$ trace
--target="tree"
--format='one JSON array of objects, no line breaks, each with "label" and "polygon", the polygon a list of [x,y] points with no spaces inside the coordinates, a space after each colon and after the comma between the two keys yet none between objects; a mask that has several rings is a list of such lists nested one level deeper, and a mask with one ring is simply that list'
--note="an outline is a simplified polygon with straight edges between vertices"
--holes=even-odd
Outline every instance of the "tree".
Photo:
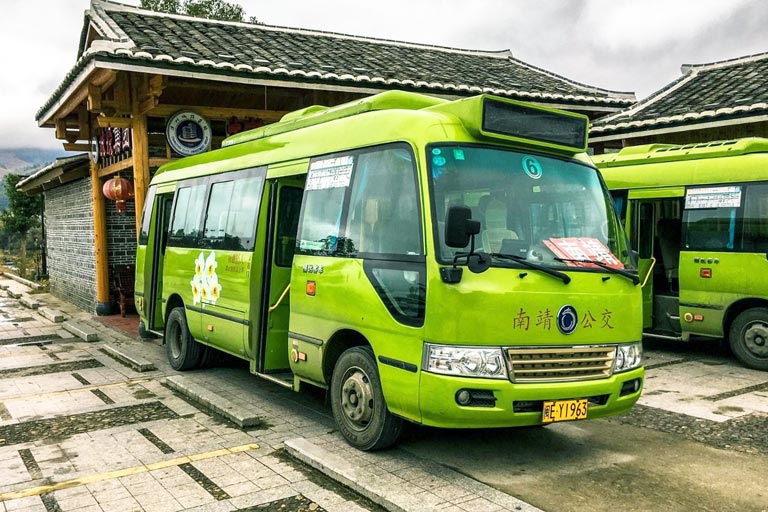
[{"label": "tree", "polygon": [[25,177],[15,174],[7,174],[4,181],[4,189],[8,199],[8,206],[0,212],[0,218],[3,223],[3,230],[9,234],[18,234],[20,243],[20,255],[21,259],[25,264],[27,248],[27,235],[30,230],[40,226],[43,201],[42,195],[29,196],[17,190],[16,185]]},{"label": "tree", "polygon": [[[238,4],[227,2],[223,0],[141,0],[141,7],[147,9],[174,14],[184,14],[195,17],[205,18],[226,21],[233,21],[240,22],[244,21],[245,13],[244,8]],[[250,21],[253,23],[258,23],[256,19],[251,16]]]}]

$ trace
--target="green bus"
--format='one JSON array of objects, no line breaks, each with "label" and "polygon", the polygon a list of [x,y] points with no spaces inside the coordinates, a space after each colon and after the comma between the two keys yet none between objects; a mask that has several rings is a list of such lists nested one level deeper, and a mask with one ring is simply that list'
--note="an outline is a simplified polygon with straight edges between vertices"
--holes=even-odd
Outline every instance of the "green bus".
[{"label": "green bus", "polygon": [[649,277],[643,294],[644,331],[647,337],[688,341],[692,335],[727,339],[734,354],[747,367],[768,371],[768,139],[746,138],[744,139],[685,145],[656,144],[623,148],[618,152],[594,157],[623,217],[632,246],[639,254],[640,274]]},{"label": "green bus", "polygon": [[641,295],[635,262],[609,194],[586,152],[587,117],[486,95],[452,101],[403,91],[391,91],[330,108],[315,106],[287,114],[280,122],[229,137],[220,149],[165,164],[152,179],[143,216],[137,254],[136,301],[144,330],[163,335],[170,364],[179,371],[200,366],[213,348],[250,361],[250,372],[298,391],[305,384],[326,389],[339,430],[351,445],[366,451],[394,444],[404,421],[447,428],[524,426],[601,417],[628,411],[640,396],[644,374],[641,362]]}]

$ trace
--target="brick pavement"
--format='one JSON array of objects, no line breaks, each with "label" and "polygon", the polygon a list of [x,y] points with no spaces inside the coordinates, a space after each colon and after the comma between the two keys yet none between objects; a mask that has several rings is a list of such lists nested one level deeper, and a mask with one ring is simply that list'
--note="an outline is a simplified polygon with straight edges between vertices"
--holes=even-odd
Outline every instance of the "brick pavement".
[{"label": "brick pavement", "polygon": [[[185,380],[262,419],[259,426],[242,430],[170,390],[163,382],[167,377],[180,374],[170,369],[159,341],[142,342],[108,326],[84,312],[47,294],[34,294],[36,301],[99,333],[99,341],[86,343],[32,310],[23,309],[17,299],[0,299],[0,512],[22,511],[157,512],[184,510],[201,511],[278,510],[354,511],[383,509],[464,511],[537,510],[525,503],[445,467],[397,449],[367,454],[349,447],[335,431],[330,412],[319,395],[296,393],[250,375],[247,366],[231,360],[217,367],[182,374]],[[156,370],[138,372],[103,353],[104,344],[153,363]],[[23,291],[19,284],[0,277],[0,284]],[[36,340],[40,345],[18,345],[22,340]]]}]

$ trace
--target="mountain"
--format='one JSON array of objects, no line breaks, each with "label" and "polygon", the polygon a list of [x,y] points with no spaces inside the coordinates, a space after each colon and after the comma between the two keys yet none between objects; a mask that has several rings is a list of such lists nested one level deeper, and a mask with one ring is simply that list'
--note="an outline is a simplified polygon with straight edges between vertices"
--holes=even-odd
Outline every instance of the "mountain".
[{"label": "mountain", "polygon": [[[17,174],[28,175],[48,164],[58,157],[68,155],[62,150],[57,150],[33,148],[13,148],[11,149],[0,149],[0,184],[6,174],[12,173]],[[0,210],[4,209],[7,205],[7,199],[4,188],[0,185]]]},{"label": "mountain", "polygon": [[17,148],[13,149],[0,149],[0,177],[8,173],[25,174],[29,174],[31,171],[51,162],[58,157],[65,156],[67,153],[62,150],[43,149],[33,148]]}]

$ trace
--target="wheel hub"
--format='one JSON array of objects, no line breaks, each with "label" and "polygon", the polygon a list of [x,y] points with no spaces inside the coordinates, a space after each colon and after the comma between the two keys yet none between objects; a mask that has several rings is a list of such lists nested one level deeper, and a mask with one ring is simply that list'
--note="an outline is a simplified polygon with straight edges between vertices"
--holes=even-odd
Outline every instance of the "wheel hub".
[{"label": "wheel hub", "polygon": [[758,357],[768,357],[768,324],[761,322],[754,322],[746,326],[744,333],[744,338],[747,349]]},{"label": "wheel hub", "polygon": [[361,430],[367,427],[373,414],[373,391],[368,377],[362,369],[358,368],[351,368],[347,373],[343,381],[341,393],[341,403],[344,414],[354,428]]}]

